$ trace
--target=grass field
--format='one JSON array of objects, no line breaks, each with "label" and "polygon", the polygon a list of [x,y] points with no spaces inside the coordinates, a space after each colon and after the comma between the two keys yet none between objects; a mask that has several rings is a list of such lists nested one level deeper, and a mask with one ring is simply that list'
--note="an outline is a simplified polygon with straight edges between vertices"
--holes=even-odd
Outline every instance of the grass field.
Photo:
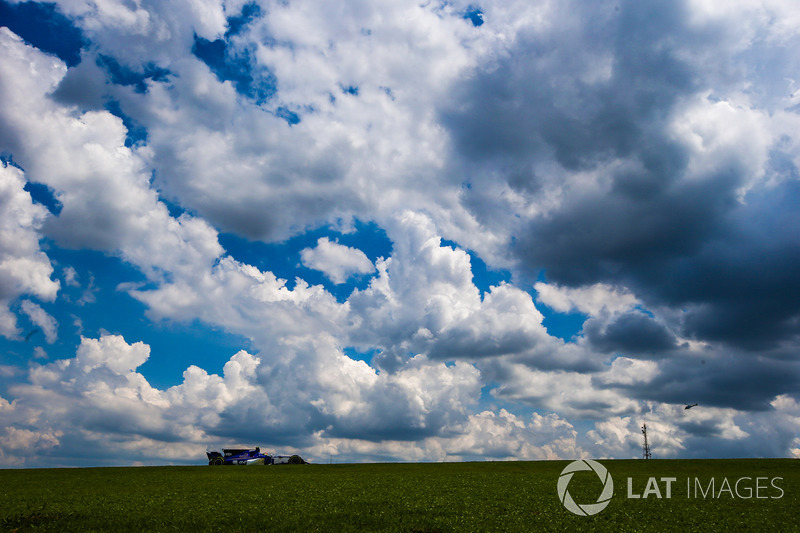
[{"label": "grass field", "polygon": [[[479,463],[367,464],[254,467],[155,467],[0,470],[0,531],[522,531],[556,530],[579,531],[800,531],[800,461],[788,459],[761,460],[658,460],[600,461],[614,478],[614,495],[607,508],[593,516],[575,516],[564,508],[556,492],[557,479],[569,461]],[[595,503],[603,487],[594,472],[577,472],[567,488],[577,503]],[[655,477],[662,497],[657,499],[652,484],[647,498],[629,499],[627,481],[631,477],[631,494],[644,495],[650,477]],[[668,500],[661,477],[675,477]],[[748,477],[739,483],[739,496],[733,489],[738,479]],[[707,487],[713,477],[714,489]]]}]

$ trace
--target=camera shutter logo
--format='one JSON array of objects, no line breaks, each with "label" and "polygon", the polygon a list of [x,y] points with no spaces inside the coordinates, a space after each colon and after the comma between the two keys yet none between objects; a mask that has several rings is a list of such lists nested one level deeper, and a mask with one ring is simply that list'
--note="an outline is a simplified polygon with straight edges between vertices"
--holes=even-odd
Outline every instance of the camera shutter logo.
[{"label": "camera shutter logo", "polygon": [[[561,473],[557,485],[557,490],[559,498],[565,508],[576,515],[585,516],[590,516],[601,512],[608,504],[613,494],[613,481],[611,476],[605,467],[596,461],[588,459],[575,461],[566,466]],[[583,504],[579,504],[575,502],[567,489],[570,482],[575,472],[593,470],[598,476],[603,485],[602,491],[596,503]]]}]

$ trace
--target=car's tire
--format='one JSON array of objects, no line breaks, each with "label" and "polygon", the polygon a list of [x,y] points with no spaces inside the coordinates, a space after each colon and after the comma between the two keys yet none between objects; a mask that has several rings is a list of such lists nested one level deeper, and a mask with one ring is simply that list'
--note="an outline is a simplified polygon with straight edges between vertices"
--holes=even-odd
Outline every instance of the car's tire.
[{"label": "car's tire", "polygon": [[224,458],[222,457],[217,456],[217,457],[212,458],[209,464],[215,466],[225,465],[224,464]]},{"label": "car's tire", "polygon": [[302,464],[304,463],[303,459],[298,455],[292,455],[289,459],[288,463],[293,465]]}]

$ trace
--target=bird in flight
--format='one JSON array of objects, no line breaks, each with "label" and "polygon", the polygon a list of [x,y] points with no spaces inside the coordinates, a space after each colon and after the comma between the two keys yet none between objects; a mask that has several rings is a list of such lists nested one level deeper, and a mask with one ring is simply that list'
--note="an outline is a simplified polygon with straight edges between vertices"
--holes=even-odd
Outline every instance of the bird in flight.
[{"label": "bird in flight", "polygon": [[687,410],[698,405],[698,403],[693,403],[695,404],[690,404],[686,405],[684,409]]}]

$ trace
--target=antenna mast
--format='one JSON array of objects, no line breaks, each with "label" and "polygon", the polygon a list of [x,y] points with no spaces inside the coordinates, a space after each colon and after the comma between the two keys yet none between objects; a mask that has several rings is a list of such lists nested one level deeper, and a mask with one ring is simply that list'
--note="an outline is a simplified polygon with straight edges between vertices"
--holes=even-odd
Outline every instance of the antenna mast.
[{"label": "antenna mast", "polygon": [[649,444],[648,445],[647,433],[646,422],[642,427],[642,433],[644,438],[643,451],[643,459],[651,459],[652,457]]}]

